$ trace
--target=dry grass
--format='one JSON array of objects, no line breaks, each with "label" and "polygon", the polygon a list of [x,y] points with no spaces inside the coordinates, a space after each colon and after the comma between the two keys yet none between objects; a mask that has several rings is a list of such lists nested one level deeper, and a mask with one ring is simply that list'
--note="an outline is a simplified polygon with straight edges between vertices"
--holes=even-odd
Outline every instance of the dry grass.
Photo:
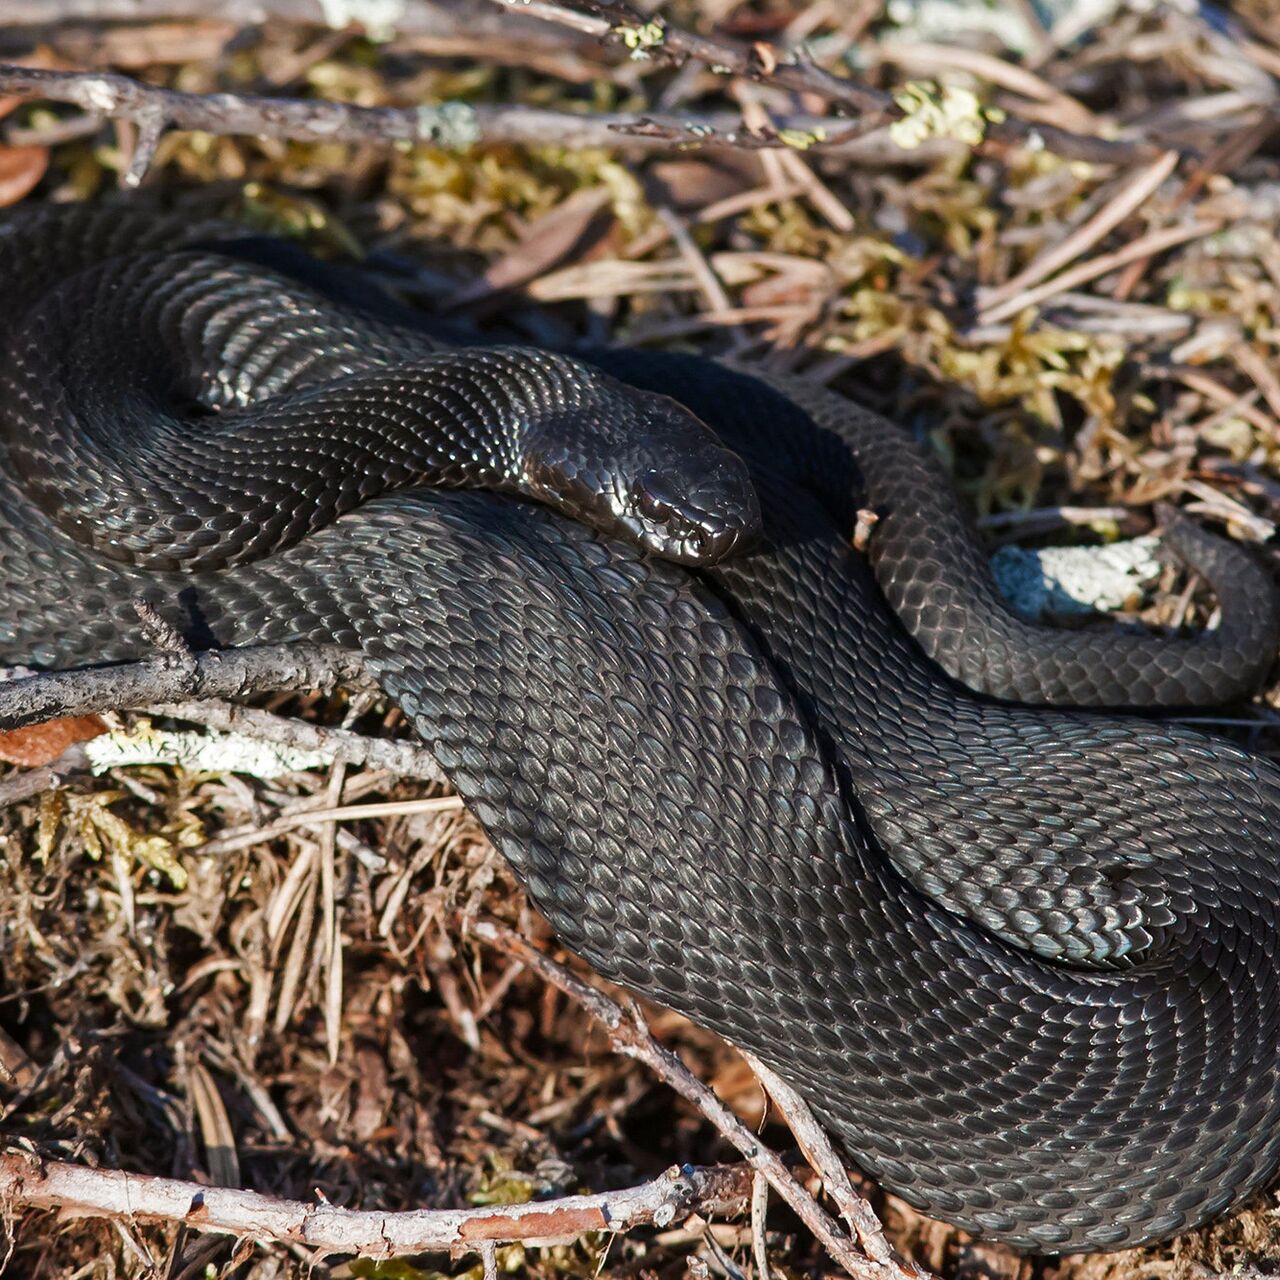
[{"label": "dry grass", "polygon": [[[1248,536],[1268,535],[1280,510],[1280,385],[1274,372],[1280,331],[1280,166],[1264,108],[1240,103],[1241,83],[1280,69],[1270,13],[1259,2],[1243,9],[1257,38],[1231,69],[1207,26],[1179,12],[1119,15],[1083,43],[1025,69],[974,61],[986,101],[1083,130],[1133,123],[1150,141],[1208,157],[1147,162],[1142,201],[1126,200],[1145,167],[1117,171],[1022,148],[882,169],[796,152],[646,157],[486,148],[465,156],[175,136],[163,141],[152,193],[168,202],[215,207],[328,252],[365,251],[409,293],[466,320],[556,342],[578,335],[739,354],[772,368],[805,372],[895,417],[936,447],[996,538],[1062,532],[1061,506],[1132,507],[1133,520],[1069,528],[1070,538],[1107,538],[1140,526],[1147,503],[1172,497]],[[429,796],[371,772],[300,775],[267,783],[154,768],[126,770],[98,785],[118,793],[105,841],[84,795],[60,818],[34,803],[0,814],[1,1062],[36,1072],[22,1090],[0,1089],[4,1140],[89,1163],[243,1183],[265,1192],[392,1208],[528,1197],[546,1190],[623,1185],[678,1161],[724,1156],[708,1126],[596,1040],[556,995],[458,937],[451,915],[479,910],[536,929],[517,889],[470,816],[456,809],[293,825],[268,839],[223,837],[313,809]],[[270,25],[241,39],[215,22],[154,25],[92,45],[71,26],[43,54],[103,60],[180,88],[314,93],[369,104],[471,97],[597,109],[730,105],[714,77],[631,62],[607,76],[591,51],[497,45],[450,54]],[[428,1265],[312,1266],[302,1254],[146,1229],[9,1212],[10,1276],[434,1276]],[[885,1205],[895,1239],[942,1275],[1075,1280],[1188,1280],[1280,1264],[1276,1222],[1268,1196],[1251,1212],[1162,1249],[1084,1261],[1025,1261]],[[675,1277],[703,1266],[733,1279],[752,1268],[749,1232],[734,1225],[498,1255],[505,1270],[551,1276]],[[752,38],[785,36],[788,24],[868,42],[865,61],[886,84],[927,54],[869,42],[890,35],[880,9],[817,5],[703,6]],[[36,199],[89,198],[111,184],[131,141],[107,128],[54,145]],[[654,1012],[655,1026],[749,1118],[760,1119],[761,1096],[738,1058],[676,1016]],[[779,1276],[830,1271],[785,1213],[772,1215],[769,1260]],[[350,710],[370,733],[400,729],[395,710],[330,702],[292,707],[333,723]],[[170,836],[186,882],[129,858],[140,837]],[[1204,621],[1206,609],[1171,577],[1148,617]],[[1278,689],[1245,714],[1252,744],[1275,751]],[[11,118],[37,147],[61,124],[49,109],[28,108]],[[766,119],[774,96],[754,88],[735,105]],[[1084,263],[1069,284],[1043,282]],[[429,1262],[455,1276],[472,1263]]]}]

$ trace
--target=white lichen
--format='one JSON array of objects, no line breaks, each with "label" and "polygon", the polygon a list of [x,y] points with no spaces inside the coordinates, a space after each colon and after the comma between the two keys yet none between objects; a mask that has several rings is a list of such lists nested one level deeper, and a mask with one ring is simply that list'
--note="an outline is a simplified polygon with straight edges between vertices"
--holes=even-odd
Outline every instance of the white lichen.
[{"label": "white lichen", "polygon": [[324,22],[333,29],[340,30],[354,23],[361,25],[369,39],[376,42],[387,42],[395,37],[397,26],[405,14],[405,0],[319,0]]},{"label": "white lichen", "polygon": [[436,106],[420,105],[417,109],[417,133],[420,141],[429,142],[446,150],[465,151],[480,141],[481,131],[478,115],[471,105],[457,101],[449,101]]},{"label": "white lichen", "polygon": [[84,749],[94,773],[99,774],[116,767],[160,764],[180,767],[193,772],[238,773],[268,779],[296,771],[327,766],[332,758],[323,752],[298,750],[233,733],[175,731],[158,729],[144,718],[131,729],[103,733],[85,744]]},{"label": "white lichen", "polygon": [[992,558],[992,569],[1000,589],[1018,615],[1033,620],[1056,616],[1081,616],[1120,609],[1141,595],[1142,589],[1160,575],[1161,563],[1157,555],[1159,538],[1147,536],[1099,547],[1067,547],[1030,550],[1014,547],[1002,547]]}]

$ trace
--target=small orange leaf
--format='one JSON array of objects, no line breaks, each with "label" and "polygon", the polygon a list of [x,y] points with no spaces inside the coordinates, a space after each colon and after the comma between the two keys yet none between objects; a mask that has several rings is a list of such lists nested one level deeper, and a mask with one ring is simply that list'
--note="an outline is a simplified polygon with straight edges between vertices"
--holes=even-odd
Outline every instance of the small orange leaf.
[{"label": "small orange leaf", "polygon": [[13,764],[29,767],[44,765],[56,759],[71,745],[97,737],[108,728],[98,716],[87,716],[63,718],[0,733],[0,760]]},{"label": "small orange leaf", "polygon": [[0,146],[0,207],[14,204],[24,198],[36,185],[44,175],[48,167],[49,153],[48,148],[36,146]]},{"label": "small orange leaf", "polygon": [[[14,204],[29,194],[46,172],[49,160],[49,151],[46,147],[0,145],[0,208]],[[14,65],[53,69],[61,65],[48,50],[40,49],[32,55],[14,60]],[[4,118],[29,99],[23,96],[0,96],[0,119]]]}]

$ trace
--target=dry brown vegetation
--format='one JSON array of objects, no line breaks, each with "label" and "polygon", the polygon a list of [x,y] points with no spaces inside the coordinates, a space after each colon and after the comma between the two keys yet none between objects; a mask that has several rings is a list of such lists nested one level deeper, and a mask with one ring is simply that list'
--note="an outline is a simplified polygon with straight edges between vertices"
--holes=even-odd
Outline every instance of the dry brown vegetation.
[{"label": "dry brown vegetation", "polygon": [[[149,169],[146,198],[228,214],[328,253],[363,255],[406,296],[461,320],[557,343],[577,336],[732,353],[818,378],[905,423],[946,458],[993,538],[1103,540],[1145,528],[1150,502],[1172,498],[1248,539],[1267,538],[1280,514],[1280,146],[1280,14],[1261,0],[1227,11],[1119,11],[1062,45],[1035,24],[1021,60],[988,38],[903,36],[877,0],[686,0],[664,10],[688,29],[785,43],[807,37],[823,65],[882,89],[950,69],[1031,134],[898,151],[882,132],[824,150],[802,136],[774,149],[680,147],[620,137],[614,149],[494,144],[466,151],[166,133]],[[636,1184],[676,1162],[710,1163],[732,1154],[706,1122],[633,1062],[613,1055],[574,1005],[466,932],[478,913],[547,937],[475,823],[447,791],[358,766],[264,780],[132,767],[0,810],[0,1136],[9,1150],[367,1207],[458,1206]],[[420,31],[377,44],[357,28],[247,19],[239,7],[148,3],[132,25],[94,20],[92,4],[49,3],[46,26],[0,26],[0,52],[51,67],[113,68],[158,86],[406,106],[456,99],[577,113],[730,115],[758,134],[782,118],[823,112],[821,97],[735,80],[552,27],[538,37],[478,0],[452,33]],[[390,1262],[315,1261],[302,1250],[123,1222],[77,1220],[1,1205],[10,1276],[378,1276],[396,1280],[481,1274],[474,1256]],[[1159,1249],[1092,1260],[1026,1261],[925,1220],[870,1191],[897,1245],[942,1276],[1062,1280],[1190,1280],[1280,1267],[1280,1230],[1270,1194],[1237,1218]],[[748,1224],[694,1221],[620,1237],[497,1251],[499,1271],[541,1277],[741,1277],[755,1270]],[[8,103],[0,200],[98,197],[128,168],[137,130],[46,105]],[[651,1026],[746,1119],[786,1145],[748,1068],[726,1047],[672,1014],[651,1010]],[[371,697],[279,698],[269,705],[375,735],[404,735],[399,713]],[[769,1268],[780,1276],[831,1274],[833,1265],[785,1210],[769,1216]],[[1126,142],[1121,163],[1088,162],[1037,144],[1036,124]],[[1204,601],[1172,574],[1145,616],[1166,623],[1205,621]],[[1222,723],[1274,752],[1280,688]],[[381,802],[373,818],[306,822],[306,810]]]}]

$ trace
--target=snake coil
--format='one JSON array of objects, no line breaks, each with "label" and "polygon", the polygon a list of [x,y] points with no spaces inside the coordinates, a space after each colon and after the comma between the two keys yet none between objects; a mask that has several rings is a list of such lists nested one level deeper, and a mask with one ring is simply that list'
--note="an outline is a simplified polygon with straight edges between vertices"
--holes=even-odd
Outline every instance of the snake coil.
[{"label": "snake coil", "polygon": [[[866,1172],[925,1211],[1029,1250],[1109,1249],[1159,1239],[1213,1217],[1266,1183],[1280,1162],[1279,771],[1258,755],[1176,724],[1051,704],[1194,706],[1246,693],[1271,663],[1280,626],[1274,587],[1245,552],[1180,520],[1168,530],[1174,551],[1210,577],[1222,605],[1222,624],[1198,637],[1168,639],[1101,629],[1065,636],[1016,621],[1002,608],[971,532],[935,466],[888,424],[821,390],[688,357],[601,350],[576,358],[509,349],[453,349],[240,251],[236,229],[129,212],[69,209],[18,217],[0,226],[0,273],[8,292],[0,344],[0,660],[55,666],[132,657],[144,648],[129,601],[143,594],[199,645],[322,640],[360,648],[566,942],[609,977],[681,1011],[753,1052],[801,1089]],[[848,538],[861,504],[881,511],[869,567]]]}]

